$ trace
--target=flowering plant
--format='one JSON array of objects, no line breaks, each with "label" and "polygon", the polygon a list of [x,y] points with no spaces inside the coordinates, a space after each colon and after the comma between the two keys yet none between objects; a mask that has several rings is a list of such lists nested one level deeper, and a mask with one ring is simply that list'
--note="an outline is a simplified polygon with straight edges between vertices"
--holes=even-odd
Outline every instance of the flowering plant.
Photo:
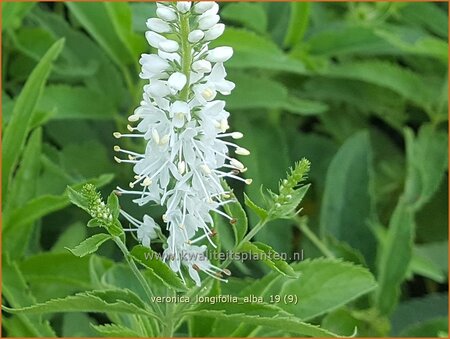
[{"label": "flowering plant", "polygon": [[447,82],[446,4],[407,3],[397,4],[264,3],[192,1],[188,2],[127,2],[5,3],[2,7],[3,113],[2,200],[2,328],[7,337],[230,337],[435,336],[447,335],[446,266],[442,264],[449,244],[445,241],[447,213],[445,206],[447,159],[446,100]]}]

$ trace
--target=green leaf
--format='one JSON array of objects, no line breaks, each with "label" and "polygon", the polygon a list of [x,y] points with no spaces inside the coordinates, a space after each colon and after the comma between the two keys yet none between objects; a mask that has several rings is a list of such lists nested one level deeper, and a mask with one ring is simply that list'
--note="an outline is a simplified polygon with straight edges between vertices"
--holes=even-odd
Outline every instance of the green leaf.
[{"label": "green leaf", "polygon": [[322,236],[329,234],[333,235],[336,239],[343,241],[362,252],[369,263],[373,263],[376,245],[374,237],[368,223],[371,216],[371,197],[369,193],[369,175],[371,168],[371,145],[367,131],[362,131],[349,138],[341,147],[333,159],[328,169],[326,178],[325,189],[322,200],[320,219],[320,229]]},{"label": "green leaf", "polygon": [[251,209],[261,220],[265,220],[266,219],[268,215],[268,211],[263,208],[259,206],[250,199],[246,193],[244,193],[244,199],[245,205]]},{"label": "green leaf", "polygon": [[300,212],[299,206],[310,187],[310,184],[294,190],[290,195],[291,196],[288,201],[280,204],[280,206],[275,205],[270,211],[270,219],[291,219]]},{"label": "green leaf", "polygon": [[448,16],[447,11],[442,8],[436,3],[416,2],[418,3],[408,3],[408,5],[403,7],[400,12],[400,17],[405,21],[410,24],[417,25],[424,27],[428,29],[432,32],[442,37],[447,39],[448,35],[448,29],[447,31],[448,21]]},{"label": "green leaf", "polygon": [[329,109],[328,105],[322,102],[305,99],[301,99],[293,96],[289,96],[283,106],[284,109],[289,112],[292,113],[305,116],[317,115],[325,112]]},{"label": "green leaf", "polygon": [[231,192],[227,194],[229,194],[234,201],[223,206],[225,211],[232,219],[230,222],[233,230],[235,241],[236,246],[244,237],[247,232],[248,228],[248,221],[246,213],[229,186],[225,182],[224,184],[225,190]]},{"label": "green leaf", "polygon": [[287,100],[288,94],[286,87],[279,82],[265,77],[258,77],[247,74],[249,73],[235,72],[230,74],[230,80],[236,83],[236,86],[241,90],[237,91],[233,91],[231,95],[227,99],[227,107],[234,110],[237,109],[251,109],[282,108]]},{"label": "green leaf", "polygon": [[340,307],[372,291],[376,288],[376,283],[374,277],[367,269],[348,262],[344,262],[340,260],[319,258],[320,259],[307,260],[291,265],[294,270],[299,277],[298,279],[292,279],[285,277],[273,272],[251,284],[241,292],[240,296],[255,295],[262,295],[267,302],[270,295],[279,295],[283,296],[294,295],[299,299],[297,304],[292,303],[288,304],[282,303],[276,304],[285,311],[294,315],[303,321],[306,321],[327,313]]},{"label": "green leaf", "polygon": [[2,8],[2,30],[15,29],[20,27],[22,19],[26,16],[29,11],[36,5],[36,3],[28,2],[29,3],[21,2],[14,3],[12,2],[6,2],[1,4]]},{"label": "green leaf", "polygon": [[178,291],[185,291],[186,287],[176,273],[173,272],[169,267],[169,266],[160,260],[160,255],[149,248],[145,247],[141,245],[137,245],[132,248],[131,254],[134,259],[150,271],[152,275],[158,279],[166,286],[171,289]]},{"label": "green leaf", "polygon": [[20,268],[26,280],[34,286],[38,284],[42,284],[47,287],[50,284],[55,287],[59,285],[66,287],[72,293],[81,289],[92,289],[89,273],[89,257],[79,258],[69,253],[49,253],[47,252],[28,257],[20,263]]},{"label": "green leaf", "polygon": [[406,329],[402,332],[401,332],[400,336],[405,337],[444,337],[442,338],[448,337],[448,318],[445,316],[437,318],[428,320],[416,325]]},{"label": "green leaf", "polygon": [[268,20],[267,19],[267,15],[261,3],[249,3],[243,2],[241,3],[231,3],[226,6],[222,9],[220,14],[222,18],[240,24],[245,27],[255,31],[259,33],[264,33],[267,29]]},{"label": "green leaf", "polygon": [[227,63],[227,67],[239,69],[256,68],[267,70],[291,72],[299,74],[305,74],[306,70],[303,63],[287,55],[273,42],[269,38],[260,36],[247,30],[227,27],[223,35],[211,43],[211,47],[226,45],[233,47],[235,54]]},{"label": "green leaf", "polygon": [[[66,21],[63,17],[58,14],[36,8],[34,12],[36,15],[36,19],[40,27],[44,28],[57,38],[62,37],[66,37],[66,43],[63,52],[66,63],[60,67],[64,67],[64,74],[70,73],[71,77],[81,74],[91,65],[96,66],[96,72],[90,76],[84,75],[81,79],[89,88],[97,92],[101,96],[106,97],[118,107],[123,103],[125,91],[123,78],[118,69],[107,55],[96,42],[92,40],[89,36],[80,30],[77,30]],[[79,48],[79,46],[84,46],[84,48]],[[66,82],[67,74],[64,79]]]},{"label": "green leaf", "polygon": [[305,335],[313,337],[339,337],[338,335],[311,324],[306,323],[301,321],[297,318],[287,315],[276,307],[265,304],[255,304],[241,303],[237,304],[231,303],[217,303],[213,305],[208,304],[207,309],[202,310],[201,308],[185,314],[191,316],[201,316],[213,318],[223,321],[226,320],[233,320],[240,324],[243,323],[254,326],[262,326],[271,328],[280,329],[286,332],[298,335]]},{"label": "green leaf", "polygon": [[430,125],[422,125],[416,138],[410,129],[406,129],[405,134],[407,149],[407,159],[408,163],[407,170],[407,176],[404,195],[407,203],[412,205],[414,209],[419,209],[431,199],[433,195],[438,189],[448,165],[447,141],[448,137],[446,132],[436,130]]},{"label": "green leaf", "polygon": [[139,333],[134,330],[131,329],[121,325],[115,324],[111,323],[113,324],[97,325],[92,325],[93,328],[104,337],[106,338],[117,337],[121,338],[128,337],[142,337]]},{"label": "green leaf", "polygon": [[294,46],[299,43],[302,39],[305,33],[308,26],[311,4],[307,2],[290,2],[291,9],[289,24],[288,29],[284,41],[284,47],[290,47]]},{"label": "green leaf", "polygon": [[112,192],[108,197],[107,201],[107,205],[110,210],[112,214],[114,219],[117,219],[119,216],[120,211],[119,200],[115,192]]},{"label": "green leaf", "polygon": [[[13,211],[5,217],[3,232],[8,232],[14,229],[14,231],[21,227],[29,224],[51,213],[59,210],[69,205],[69,197],[65,195],[46,195],[40,196],[28,202],[23,206]],[[112,175],[104,174],[97,178],[86,181],[89,182],[100,187],[104,185],[112,180]],[[72,195],[72,199],[81,205],[82,201],[75,200],[78,198],[69,188],[68,191],[70,191]],[[85,183],[83,183],[72,186],[72,190],[74,188],[80,187]],[[13,223],[14,228],[10,227]]]},{"label": "green leaf", "polygon": [[8,199],[8,208],[13,208],[16,206],[20,206],[35,196],[37,188],[36,184],[40,171],[40,158],[42,143],[42,129],[38,128],[32,133],[28,141],[21,160],[19,169],[17,171],[11,184],[10,192],[6,198]]},{"label": "green leaf", "polygon": [[259,242],[244,242],[240,248],[240,251],[249,253],[254,256],[261,260],[269,267],[274,271],[291,278],[297,278],[297,275],[291,266],[284,261],[279,254],[275,251],[269,246],[263,243]]},{"label": "green leaf", "polygon": [[153,313],[146,309],[142,301],[132,292],[128,290],[95,290],[76,294],[63,298],[53,299],[43,303],[38,303],[27,307],[17,308],[11,308],[4,306],[2,307],[6,312],[14,314],[37,314],[50,313],[73,312],[108,313],[124,313],[156,317]]},{"label": "green leaf", "polygon": [[21,207],[16,209],[10,213],[5,221],[4,232],[12,228],[17,229],[21,227],[29,224],[51,213],[59,210],[65,207],[69,204],[67,197],[63,196],[48,195],[44,195],[31,200]]},{"label": "green leaf", "polygon": [[[68,2],[66,4],[71,12],[81,24],[106,52],[115,63],[120,67],[131,64],[135,61],[134,55],[131,53],[129,44],[124,42],[124,25],[129,25],[129,30],[131,30],[131,11],[128,4],[84,3]],[[123,21],[122,25],[118,20],[119,15]],[[118,13],[119,7],[124,13]]]},{"label": "green leaf", "polygon": [[[11,307],[18,308],[22,307],[26,305],[36,303],[36,299],[32,294],[16,262],[10,262],[5,253],[2,258],[2,296],[8,303]],[[18,317],[17,322],[21,324],[24,332],[31,336],[40,337],[56,337],[56,336],[48,321],[44,320],[39,316],[33,315],[25,315],[21,314],[16,317]]]},{"label": "green leaf", "polygon": [[334,78],[345,79],[359,80],[387,88],[399,94],[413,103],[427,111],[429,111],[432,105],[435,101],[435,93],[439,91],[433,85],[422,76],[406,68],[404,68],[390,62],[375,60],[366,60],[354,62],[344,63],[330,67],[322,73],[325,76]]},{"label": "green leaf", "polygon": [[51,85],[44,89],[44,91],[37,105],[38,111],[50,111],[55,110],[56,112],[52,119],[87,119],[91,120],[100,119],[113,119],[117,113],[112,101],[104,95],[84,86],[72,86],[64,84]]},{"label": "green leaf", "polygon": [[30,122],[34,113],[36,106],[50,72],[52,63],[58,56],[64,45],[64,40],[62,39],[56,42],[47,52],[33,71],[29,77],[15,103],[11,119],[5,131],[2,142],[3,146],[2,161],[2,192],[6,193],[10,178],[19,157],[28,132]]},{"label": "green leaf", "polygon": [[399,299],[400,287],[406,276],[407,270],[412,257],[412,246],[415,227],[413,209],[401,199],[398,204],[393,214],[389,223],[389,227],[385,241],[381,245],[381,252],[378,267],[378,279],[379,286],[375,298],[376,307],[384,314],[390,314],[394,309]]},{"label": "green leaf", "polygon": [[77,206],[87,212],[88,212],[88,200],[77,190],[76,190],[69,186],[67,186],[67,195],[71,203]]},{"label": "green leaf", "polygon": [[74,247],[84,240],[87,236],[87,230],[85,225],[81,222],[77,222],[68,226],[61,234],[56,241],[52,246],[50,252],[57,253],[66,252],[65,247]]},{"label": "green leaf", "polygon": [[[391,335],[398,336],[406,330],[417,326],[423,323],[436,318],[448,316],[448,294],[438,294],[432,293],[420,298],[411,298],[400,303],[394,312],[391,317]],[[436,334],[428,334],[431,336]]]},{"label": "green leaf", "polygon": [[388,30],[380,29],[375,31],[376,34],[384,39],[394,46],[403,51],[407,53],[418,55],[428,56],[433,57],[441,61],[442,63],[447,64],[448,58],[448,44],[446,41],[429,36],[421,36],[412,41],[406,37],[403,37]]},{"label": "green leaf", "polygon": [[67,248],[70,252],[76,256],[81,257],[85,256],[92,253],[96,252],[101,245],[106,241],[111,239],[111,235],[103,233],[99,233],[101,234],[96,234],[86,239],[78,245],[73,249]]}]

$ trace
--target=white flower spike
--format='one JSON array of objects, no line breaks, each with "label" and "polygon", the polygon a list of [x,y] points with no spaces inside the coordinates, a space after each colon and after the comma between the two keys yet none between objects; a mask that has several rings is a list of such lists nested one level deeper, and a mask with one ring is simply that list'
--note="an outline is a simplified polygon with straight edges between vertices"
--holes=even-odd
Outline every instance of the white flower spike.
[{"label": "white flower spike", "polygon": [[[164,257],[171,269],[179,273],[184,282],[183,271],[187,272],[197,285],[201,284],[199,271],[222,281],[224,276],[230,275],[229,271],[212,265],[205,255],[207,244],[216,247],[210,238],[215,234],[212,213],[216,213],[233,222],[232,217],[221,210],[222,206],[233,201],[221,184],[221,179],[232,178],[249,184],[252,180],[240,178],[238,174],[247,170],[243,164],[229,155],[229,148],[233,149],[235,154],[247,156],[251,152],[226,139],[240,139],[243,135],[239,132],[225,132],[229,129],[228,120],[229,114],[225,109],[225,101],[215,100],[216,94],[229,95],[235,84],[225,79],[226,73],[223,63],[232,57],[233,49],[226,46],[209,49],[209,43],[223,34],[225,26],[219,22],[218,4],[211,1],[191,2],[157,2],[157,18],[148,19],[146,37],[149,45],[158,50],[156,54],[143,54],[139,61],[142,66],[140,77],[150,81],[144,88],[143,99],[140,105],[127,120],[137,126],[128,125],[129,134],[113,133],[116,138],[142,138],[147,145],[143,154],[115,146],[114,150],[124,156],[115,158],[118,163],[132,164],[135,176],[129,185],[131,189],[118,188],[119,195],[130,195],[138,205],[159,204],[165,208],[163,219],[168,234],[165,246]],[[155,221],[146,214],[142,222],[125,212],[120,212],[132,226],[128,231],[136,232],[137,238],[144,246],[151,247],[151,241],[161,236],[161,230]]]}]

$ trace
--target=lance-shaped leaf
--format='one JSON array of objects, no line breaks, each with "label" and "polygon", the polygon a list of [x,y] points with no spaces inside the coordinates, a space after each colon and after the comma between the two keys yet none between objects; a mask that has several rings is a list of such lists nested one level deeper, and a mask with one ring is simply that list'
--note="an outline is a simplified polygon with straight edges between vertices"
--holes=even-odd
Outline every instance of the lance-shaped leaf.
[{"label": "lance-shaped leaf", "polygon": [[283,275],[293,278],[297,278],[297,274],[289,264],[283,260],[279,254],[269,246],[263,243],[259,242],[255,242],[253,243],[249,242],[245,242],[240,248],[240,252],[246,252],[251,254],[253,258],[257,258],[265,263],[269,267],[273,270]]},{"label": "lance-shaped leaf", "polygon": [[3,306],[4,310],[10,313],[17,314],[35,314],[50,313],[73,312],[111,313],[121,313],[141,315],[157,318],[155,314],[147,309],[143,303],[136,294],[128,290],[120,290],[97,290],[80,293],[63,298],[53,299],[43,303],[38,303],[27,307],[17,308],[11,308]]},{"label": "lance-shaped leaf", "polygon": [[135,260],[148,269],[154,277],[158,278],[161,282],[169,288],[180,291],[185,291],[186,287],[180,279],[169,267],[169,266],[160,260],[160,255],[149,248],[145,247],[141,245],[137,245],[132,249],[131,254],[134,260]]},{"label": "lance-shaped leaf", "polygon": [[82,257],[92,253],[96,252],[101,245],[106,241],[111,239],[111,236],[109,234],[101,233],[100,234],[96,234],[86,239],[78,245],[73,249],[67,248],[71,253],[77,256]]}]

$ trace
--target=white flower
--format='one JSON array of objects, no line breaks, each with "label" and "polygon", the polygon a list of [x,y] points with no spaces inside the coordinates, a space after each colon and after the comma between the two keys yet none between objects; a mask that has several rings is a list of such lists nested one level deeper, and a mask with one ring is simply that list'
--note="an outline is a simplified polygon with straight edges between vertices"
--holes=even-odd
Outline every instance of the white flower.
[{"label": "white flower", "polygon": [[232,48],[227,46],[222,46],[224,47],[217,47],[214,49],[209,51],[207,56],[206,59],[211,62],[222,62],[222,63],[230,59],[233,54],[233,50]]},{"label": "white flower", "polygon": [[151,18],[147,20],[146,24],[149,29],[155,32],[160,33],[167,33],[171,32],[171,28],[169,24],[161,19],[155,18]]},{"label": "white flower", "polygon": [[177,10],[181,12],[181,13],[185,13],[189,11],[191,7],[191,2],[185,1],[187,2],[179,1],[177,3],[176,1],[176,6]]},{"label": "white flower", "polygon": [[199,19],[198,22],[198,26],[201,30],[205,30],[209,29],[219,22],[220,18],[218,15],[207,15],[203,14]]},{"label": "white flower", "polygon": [[172,53],[178,51],[179,47],[179,45],[176,41],[170,40],[166,39],[168,40],[166,40],[159,42],[158,47],[161,50],[168,53]]},{"label": "white flower", "polygon": [[214,40],[221,36],[224,32],[225,28],[225,25],[221,23],[219,23],[215,25],[207,31],[205,32],[204,37],[205,40],[208,41]]},{"label": "white flower", "polygon": [[[218,214],[231,221],[231,217],[222,210],[222,206],[233,201],[220,183],[222,179],[232,178],[249,184],[251,180],[241,178],[238,174],[247,170],[243,164],[229,155],[229,148],[233,148],[236,154],[247,155],[249,151],[227,140],[241,138],[242,134],[238,132],[227,132],[229,113],[225,109],[225,101],[214,100],[218,92],[227,96],[234,88],[234,84],[226,79],[227,75],[223,63],[233,55],[232,47],[223,46],[209,50],[209,42],[222,34],[225,27],[219,23],[218,5],[214,2],[179,2],[157,3],[157,17],[147,20],[148,31],[145,35],[150,46],[158,49],[157,54],[143,54],[139,61],[142,66],[140,77],[150,81],[144,87],[143,97],[140,105],[129,118],[128,134],[114,133],[115,138],[140,138],[147,144],[141,153],[114,146],[114,150],[123,156],[114,157],[118,163],[132,164],[135,175],[129,184],[130,189],[118,188],[118,194],[130,196],[137,205],[158,204],[165,208],[163,219],[168,240],[165,244],[164,257],[169,266],[183,278],[183,271],[187,272],[197,285],[201,285],[200,272],[225,281],[222,275],[229,275],[229,271],[212,265],[205,254],[207,248],[204,243],[216,247],[211,238],[215,235],[212,213]],[[146,214],[141,222],[122,210],[121,213],[132,225],[129,231],[137,232],[137,238],[145,246],[151,246],[151,241],[162,234],[155,221]],[[184,24],[187,19],[190,29]]]},{"label": "white flower", "polygon": [[168,82],[169,87],[178,91],[182,90],[186,84],[187,80],[186,75],[183,75],[185,74],[179,72],[175,72],[169,77]]},{"label": "white flower", "polygon": [[205,35],[203,31],[201,30],[195,30],[191,32],[190,32],[188,36],[188,41],[192,43],[196,43],[203,39],[204,35]]},{"label": "white flower", "polygon": [[177,15],[175,11],[169,8],[164,6],[165,7],[161,7],[157,8],[156,13],[159,18],[167,22],[171,22],[177,20]]},{"label": "white flower", "polygon": [[211,1],[199,1],[194,7],[194,12],[200,14],[201,14],[209,10],[213,7],[215,3]]},{"label": "white flower", "polygon": [[212,67],[210,62],[203,59],[202,60],[198,60],[192,63],[192,70],[195,72],[203,74],[203,73],[207,73],[211,72]]}]

